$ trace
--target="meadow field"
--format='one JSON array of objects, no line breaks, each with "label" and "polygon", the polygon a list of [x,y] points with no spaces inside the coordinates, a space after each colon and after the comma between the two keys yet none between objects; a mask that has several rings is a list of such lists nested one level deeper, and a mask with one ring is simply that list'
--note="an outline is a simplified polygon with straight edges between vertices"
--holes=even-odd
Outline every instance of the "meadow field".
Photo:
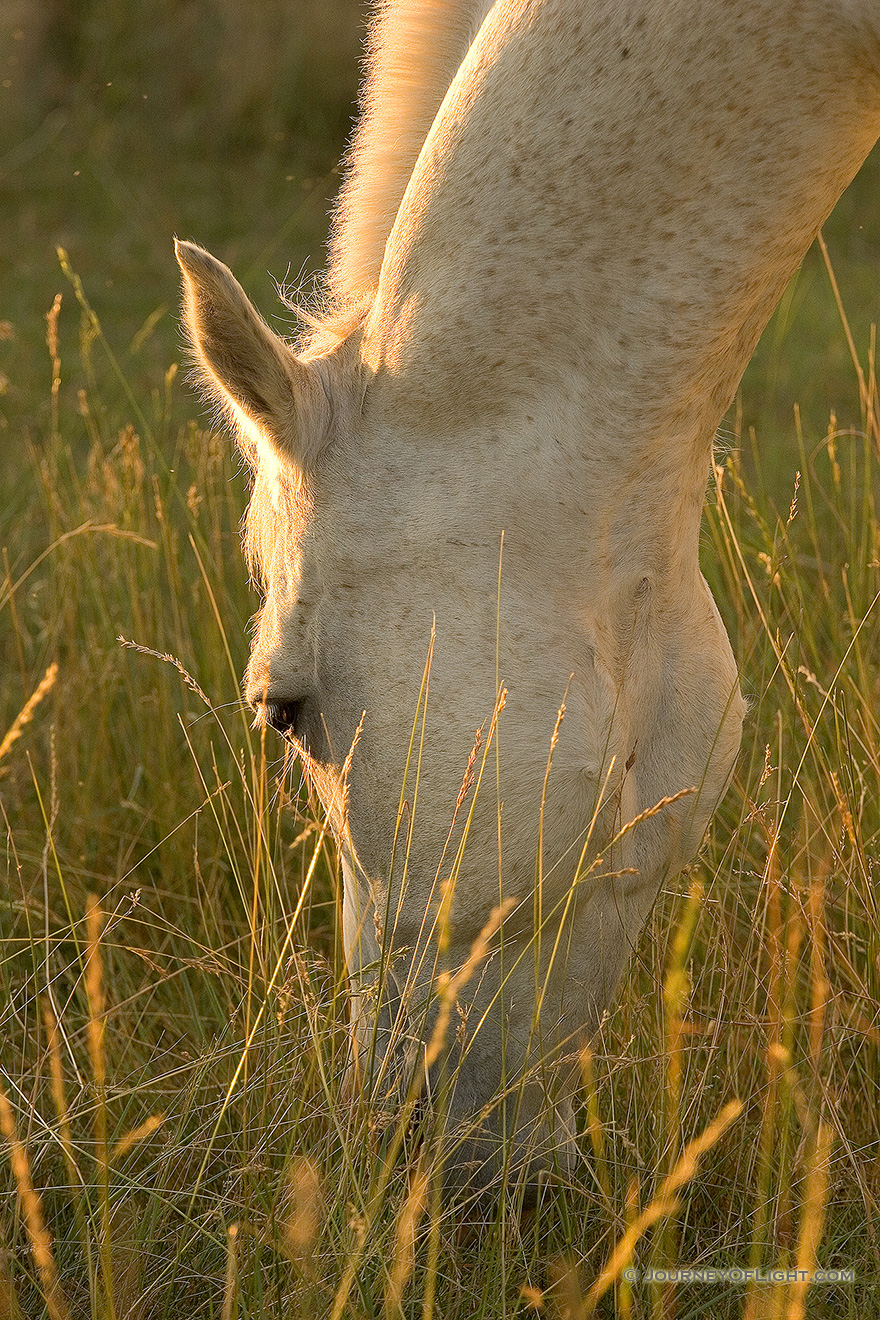
[{"label": "meadow field", "polygon": [[[238,545],[248,477],[184,380],[173,234],[200,242],[226,261],[282,334],[297,328],[276,287],[305,290],[317,269],[355,95],[361,12],[354,0],[209,0],[65,4],[9,0],[0,15],[0,775],[4,876],[0,904],[0,1320],[338,1320],[620,1316],[625,1320],[866,1320],[880,1316],[880,558],[880,409],[874,360],[880,307],[880,156],[875,152],[836,210],[770,324],[720,435],[703,528],[703,567],[730,633],[750,706],[737,773],[696,862],[661,895],[608,1022],[583,1059],[580,1154],[575,1172],[524,1219],[503,1195],[480,1230],[464,1232],[442,1202],[430,1148],[404,1149],[393,1168],[381,1155],[403,1143],[397,1116],[348,1101],[343,1085],[347,1011],[338,922],[340,882],[332,845],[280,738],[255,732],[239,698],[250,619],[258,605]],[[644,1275],[672,1268],[780,1271],[778,1279],[667,1283]],[[811,1269],[850,1272],[842,1281],[805,1284]]]}]

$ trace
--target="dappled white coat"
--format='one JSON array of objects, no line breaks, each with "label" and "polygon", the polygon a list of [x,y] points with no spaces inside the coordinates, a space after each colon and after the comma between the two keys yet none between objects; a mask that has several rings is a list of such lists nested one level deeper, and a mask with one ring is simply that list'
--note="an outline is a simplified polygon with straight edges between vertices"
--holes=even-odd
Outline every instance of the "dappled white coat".
[{"label": "dappled white coat", "polygon": [[[256,710],[293,727],[342,845],[346,877],[344,937],[353,983],[361,1081],[376,1080],[431,1038],[437,968],[460,968],[496,904],[510,898],[502,932],[460,993],[446,1068],[452,1119],[482,1114],[484,1131],[457,1147],[450,1164],[466,1179],[500,1132],[515,1162],[536,1162],[539,1143],[565,1140],[572,1069],[544,1067],[594,1030],[660,886],[693,852],[733,769],[744,711],[730,646],[698,564],[698,534],[714,436],[764,324],[819,227],[880,133],[880,7],[872,0],[500,0],[493,5],[396,0],[377,22],[362,120],[332,246],[329,308],[298,357],[260,321],[225,267],[192,245],[179,244],[190,333],[210,391],[228,409],[257,472],[248,535],[267,587],[246,685]],[[447,836],[477,726],[484,730],[473,783]],[[455,878],[446,940],[435,935],[441,881]],[[483,763],[498,690],[507,700]],[[502,1086],[511,1087],[507,1103],[485,1112]],[[636,816],[684,792],[631,828]],[[548,775],[552,734],[566,700]]]}]

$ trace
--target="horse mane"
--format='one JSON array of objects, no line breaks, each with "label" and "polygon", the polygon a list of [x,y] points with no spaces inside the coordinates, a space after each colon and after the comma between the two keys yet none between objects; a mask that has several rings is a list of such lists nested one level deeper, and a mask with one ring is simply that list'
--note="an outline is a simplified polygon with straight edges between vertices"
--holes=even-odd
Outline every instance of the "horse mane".
[{"label": "horse mane", "polygon": [[451,82],[493,0],[378,0],[366,38],[365,78],[361,89],[359,118],[347,156],[346,175],[338,197],[331,234],[326,313],[314,330],[343,337],[377,289],[385,247],[409,180],[425,140]]}]

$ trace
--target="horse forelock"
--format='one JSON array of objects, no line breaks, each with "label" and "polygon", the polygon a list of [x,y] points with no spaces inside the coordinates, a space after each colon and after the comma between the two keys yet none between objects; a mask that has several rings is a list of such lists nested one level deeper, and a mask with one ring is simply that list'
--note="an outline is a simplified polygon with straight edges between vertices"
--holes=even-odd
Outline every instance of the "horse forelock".
[{"label": "horse forelock", "polygon": [[270,492],[270,481],[256,468],[252,492],[244,517],[242,527],[242,540],[245,557],[251,576],[257,584],[264,583],[267,577],[271,547],[274,541],[275,533],[273,514],[274,510]]},{"label": "horse forelock", "polygon": [[249,459],[254,475],[251,497],[242,523],[242,540],[245,557],[252,577],[258,586],[265,587],[270,579],[272,562],[280,548],[288,551],[296,542],[307,519],[310,502],[309,484],[305,476],[298,472],[271,467],[250,455]]}]

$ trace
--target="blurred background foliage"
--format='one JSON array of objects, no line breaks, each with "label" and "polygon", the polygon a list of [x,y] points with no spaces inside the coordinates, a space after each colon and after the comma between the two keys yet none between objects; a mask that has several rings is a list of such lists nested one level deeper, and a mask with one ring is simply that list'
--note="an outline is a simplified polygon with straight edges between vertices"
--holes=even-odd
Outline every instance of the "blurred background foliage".
[{"label": "blurred background foliage", "polygon": [[40,424],[33,410],[34,367],[46,368],[40,353],[44,313],[64,284],[54,255],[57,244],[68,250],[102,322],[129,344],[150,316],[161,315],[158,337],[146,336],[132,354],[136,382],[177,355],[177,278],[171,243],[175,233],[214,247],[272,310],[267,268],[278,278],[297,277],[304,264],[320,266],[327,211],[339,182],[336,169],[354,110],[362,13],[355,0],[272,0],[243,4],[228,0],[4,0],[0,16],[0,315],[14,330],[2,346],[8,406]]}]

